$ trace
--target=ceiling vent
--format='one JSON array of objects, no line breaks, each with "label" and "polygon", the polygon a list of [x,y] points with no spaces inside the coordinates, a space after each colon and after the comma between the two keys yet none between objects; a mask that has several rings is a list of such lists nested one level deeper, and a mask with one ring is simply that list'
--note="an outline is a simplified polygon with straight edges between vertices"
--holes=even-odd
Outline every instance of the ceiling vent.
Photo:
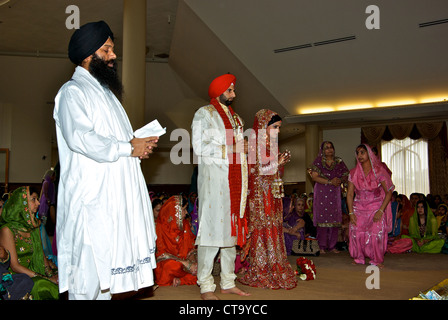
[{"label": "ceiling vent", "polygon": [[275,48],[274,53],[280,53],[290,51],[303,49],[310,48],[314,46],[319,46],[337,43],[346,41],[355,40],[357,36],[351,35],[353,36],[350,36],[339,38],[322,41],[317,42],[313,43],[302,44],[302,45],[288,47],[276,49]]},{"label": "ceiling vent", "polygon": [[302,49],[307,48],[313,47],[311,43],[307,43],[309,44],[306,44],[295,46],[283,48],[277,49],[274,50],[274,53],[279,53],[289,51]]},{"label": "ceiling vent", "polygon": [[447,23],[448,23],[448,19],[440,19],[442,20],[438,20],[422,23],[420,23],[419,26],[421,28],[431,26]]},{"label": "ceiling vent", "polygon": [[356,38],[356,36],[350,36],[346,37],[334,39],[323,41],[318,42],[314,43],[314,46],[318,46],[325,45],[342,42],[346,41],[355,40]]}]

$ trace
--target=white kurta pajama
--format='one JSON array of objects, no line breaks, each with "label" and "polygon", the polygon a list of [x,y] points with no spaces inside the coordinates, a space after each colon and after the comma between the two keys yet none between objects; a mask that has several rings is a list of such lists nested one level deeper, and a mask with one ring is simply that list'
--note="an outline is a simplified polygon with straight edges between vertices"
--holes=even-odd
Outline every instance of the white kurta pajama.
[{"label": "white kurta pajama", "polygon": [[[123,107],[110,90],[103,87],[88,71],[81,67],[77,67],[71,80],[62,86],[55,99],[54,117],[56,124],[59,156],[61,169],[58,194],[56,235],[58,251],[59,283],[60,292],[67,291],[82,295],[87,292],[86,273],[93,274],[98,277],[101,290],[110,290],[110,294],[132,291],[153,285],[153,270],[156,266],[155,253],[155,242],[156,236],[152,209],[145,181],[141,170],[139,158],[131,157],[131,146],[129,142],[133,137],[133,130]],[[94,263],[89,263],[83,252],[88,246],[92,247]]]},{"label": "white kurta pajama", "polygon": [[[198,209],[199,225],[196,242],[198,246],[198,283],[201,287],[201,293],[209,292],[216,290],[211,273],[214,257],[221,248],[221,288],[228,289],[235,286],[234,281],[236,277],[234,273],[236,237],[231,235],[231,208],[229,178],[229,161],[226,144],[226,130],[223,120],[212,104],[199,109],[195,114],[192,125],[192,141],[193,149],[198,158]],[[242,189],[241,214],[244,214],[247,189],[247,169],[246,158],[242,155]],[[240,128],[236,134],[237,141],[243,139],[243,128]],[[230,115],[229,120],[234,121]],[[224,110],[228,109],[224,105]]]}]

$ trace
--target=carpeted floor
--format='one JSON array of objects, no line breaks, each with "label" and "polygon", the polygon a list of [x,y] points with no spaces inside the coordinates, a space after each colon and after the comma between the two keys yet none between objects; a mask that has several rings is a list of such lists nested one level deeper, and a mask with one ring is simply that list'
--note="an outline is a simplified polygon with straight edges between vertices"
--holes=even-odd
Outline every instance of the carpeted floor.
[{"label": "carpeted floor", "polygon": [[[317,257],[307,257],[315,263],[317,270],[317,279],[309,281],[299,280],[297,287],[291,290],[274,290],[254,288],[239,284],[238,286],[250,293],[250,297],[243,297],[220,293],[219,286],[219,276],[214,280],[217,285],[216,295],[223,300],[253,301],[258,300],[408,300],[427,290],[448,278],[448,254],[418,254],[414,253],[398,254],[387,254],[385,258],[385,266],[379,273],[378,289],[368,289],[365,283],[372,284],[372,273],[366,273],[367,265],[352,265],[352,260],[348,252],[344,251],[338,254],[334,253],[321,254]],[[147,300],[200,300],[199,287],[195,286],[165,287],[159,287],[152,294],[142,299]],[[289,260],[295,270],[297,256],[290,256]]]}]

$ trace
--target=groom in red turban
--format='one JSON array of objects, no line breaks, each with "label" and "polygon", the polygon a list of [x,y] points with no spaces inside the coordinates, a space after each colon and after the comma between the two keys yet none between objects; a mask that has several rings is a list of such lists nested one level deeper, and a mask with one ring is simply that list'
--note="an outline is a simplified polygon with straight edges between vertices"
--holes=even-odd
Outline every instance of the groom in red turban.
[{"label": "groom in red turban", "polygon": [[247,150],[243,134],[244,121],[233,110],[230,106],[236,96],[235,91],[236,77],[231,74],[224,74],[214,79],[209,86],[208,92],[210,99],[210,104],[199,109],[194,116],[192,127],[192,142],[194,151],[200,160],[198,166],[199,228],[196,241],[198,248],[198,283],[200,287],[202,300],[219,299],[214,293],[215,289],[214,279],[211,274],[215,257],[220,251],[221,275],[221,293],[231,293],[244,296],[250,295],[235,286],[235,273],[236,245],[243,247],[247,233],[247,224],[244,214],[246,204],[247,186],[247,163],[245,154]]}]

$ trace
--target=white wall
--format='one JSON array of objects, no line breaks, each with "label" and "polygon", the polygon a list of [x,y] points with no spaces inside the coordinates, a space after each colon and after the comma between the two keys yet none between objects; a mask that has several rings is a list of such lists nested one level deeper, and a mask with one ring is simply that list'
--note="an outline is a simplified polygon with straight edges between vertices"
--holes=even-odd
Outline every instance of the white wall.
[{"label": "white wall", "polygon": [[288,149],[291,153],[291,160],[285,167],[283,179],[284,183],[289,183],[304,182],[306,179],[306,169],[308,165],[306,162],[305,149],[305,135],[299,135],[294,137],[289,138],[284,141],[281,141],[280,146],[280,151],[282,152]]},{"label": "white wall", "polygon": [[10,160],[9,181],[13,183],[29,183],[41,182],[45,171],[51,167],[52,142],[55,138],[54,133],[54,123],[52,119],[53,101],[59,87],[72,71],[72,65],[65,60],[57,59],[22,57],[14,57],[0,56],[0,105],[11,107],[9,132],[3,133],[0,139],[0,148],[10,148]]},{"label": "white wall", "polygon": [[361,143],[361,128],[352,128],[348,129],[341,129],[323,130],[323,141],[327,140],[333,142],[335,149],[335,154],[343,159],[348,168],[351,169],[356,165],[355,150],[357,146]]},{"label": "white wall", "polygon": [[[193,152],[190,150],[191,144],[190,140],[191,124],[195,110],[209,102],[198,98],[179,76],[175,73],[169,65],[165,63],[147,63],[147,104],[145,117],[147,122],[157,119],[163,127],[167,127],[167,133],[159,140],[159,147],[153,155],[147,160],[142,163],[142,167],[146,180],[150,184],[189,184],[194,167],[190,156],[190,162],[183,164],[174,164],[170,158],[170,154],[172,147],[182,145],[184,152]],[[186,139],[182,140],[171,136],[171,133],[177,129],[184,129],[189,135]]]}]

